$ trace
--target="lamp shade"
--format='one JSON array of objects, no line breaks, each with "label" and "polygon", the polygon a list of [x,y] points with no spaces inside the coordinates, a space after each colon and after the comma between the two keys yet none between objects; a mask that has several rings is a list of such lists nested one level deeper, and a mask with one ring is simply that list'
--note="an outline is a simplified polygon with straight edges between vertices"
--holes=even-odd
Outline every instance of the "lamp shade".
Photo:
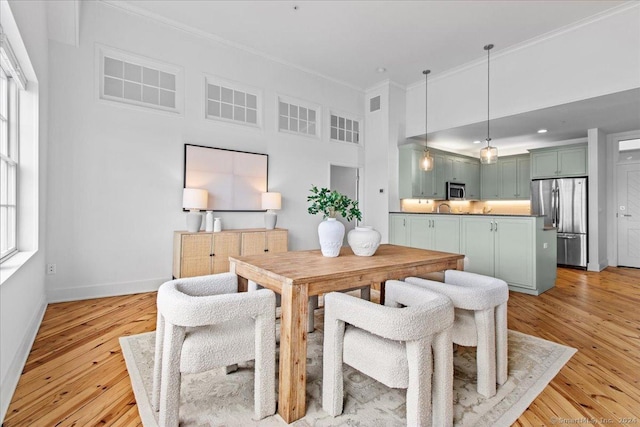
[{"label": "lamp shade", "polygon": [[281,209],[281,193],[275,192],[267,192],[262,194],[262,209],[273,209],[277,210]]},{"label": "lamp shade", "polygon": [[208,200],[208,191],[204,189],[188,188],[184,188],[183,193],[183,208],[191,210],[203,210],[207,208]]}]

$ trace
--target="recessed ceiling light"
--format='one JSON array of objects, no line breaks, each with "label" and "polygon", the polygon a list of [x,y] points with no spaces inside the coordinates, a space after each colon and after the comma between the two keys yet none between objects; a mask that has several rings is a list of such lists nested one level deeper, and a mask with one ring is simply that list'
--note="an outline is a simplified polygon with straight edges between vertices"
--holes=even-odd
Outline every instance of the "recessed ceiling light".
[{"label": "recessed ceiling light", "polygon": [[379,67],[375,70],[379,73],[383,73],[387,71],[386,68],[382,67]]},{"label": "recessed ceiling light", "polygon": [[547,133],[547,129],[540,129],[536,132],[540,134]]},{"label": "recessed ceiling light", "polygon": [[478,144],[482,142],[480,140],[476,140],[472,142],[475,144]]}]

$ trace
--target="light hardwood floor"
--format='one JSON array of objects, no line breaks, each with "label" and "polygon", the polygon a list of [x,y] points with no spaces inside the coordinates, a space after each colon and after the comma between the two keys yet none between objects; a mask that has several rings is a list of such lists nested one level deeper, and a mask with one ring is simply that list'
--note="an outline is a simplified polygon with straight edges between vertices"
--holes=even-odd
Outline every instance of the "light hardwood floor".
[{"label": "light hardwood floor", "polygon": [[[509,303],[509,328],[577,348],[577,352],[551,383],[514,425],[523,426],[571,425],[640,425],[640,269],[609,268],[599,274],[559,268],[556,287],[538,297],[511,292]],[[155,293],[142,294],[65,303],[51,304],[48,308],[2,426],[133,426],[141,424],[117,337],[155,330]]]}]

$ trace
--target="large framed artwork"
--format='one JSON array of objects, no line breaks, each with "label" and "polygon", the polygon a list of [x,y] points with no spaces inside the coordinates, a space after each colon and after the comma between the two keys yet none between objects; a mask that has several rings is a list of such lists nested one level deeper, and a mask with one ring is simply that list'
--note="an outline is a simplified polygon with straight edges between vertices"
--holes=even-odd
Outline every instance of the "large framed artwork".
[{"label": "large framed artwork", "polygon": [[207,210],[220,211],[264,211],[261,206],[261,194],[268,191],[268,155],[203,146],[189,144],[185,144],[184,187],[206,189],[209,194]]}]

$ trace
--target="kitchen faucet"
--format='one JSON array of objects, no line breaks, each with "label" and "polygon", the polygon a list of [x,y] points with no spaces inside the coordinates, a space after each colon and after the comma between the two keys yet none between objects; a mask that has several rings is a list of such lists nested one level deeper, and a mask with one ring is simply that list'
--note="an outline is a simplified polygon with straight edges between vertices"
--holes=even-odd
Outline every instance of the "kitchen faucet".
[{"label": "kitchen faucet", "polygon": [[438,205],[437,209],[437,213],[440,213],[440,209],[442,206],[446,206],[448,209],[450,214],[451,212],[451,208],[449,204],[445,203],[442,203]]}]

